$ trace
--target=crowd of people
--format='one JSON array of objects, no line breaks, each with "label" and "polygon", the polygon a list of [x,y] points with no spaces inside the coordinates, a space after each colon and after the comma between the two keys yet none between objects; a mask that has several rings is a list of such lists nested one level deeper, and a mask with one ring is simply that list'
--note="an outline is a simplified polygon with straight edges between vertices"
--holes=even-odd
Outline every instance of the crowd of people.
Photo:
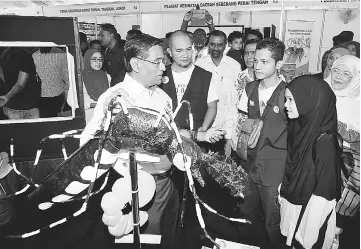
[{"label": "crowd of people", "polygon": [[[334,47],[325,53],[322,59],[322,73],[315,75],[302,75],[287,83],[281,72],[286,44],[275,38],[266,38],[257,30],[250,30],[246,35],[234,30],[228,37],[223,31],[215,29],[212,16],[207,14],[205,20],[210,34],[199,28],[192,33],[186,30],[191,17],[189,12],[184,17],[180,30],[169,33],[162,40],[136,30],[130,30],[123,41],[112,24],[101,25],[100,40],[93,40],[88,44],[84,35],[80,35],[81,48],[83,56],[82,75],[84,90],[84,104],[87,123],[83,135],[93,135],[103,128],[107,107],[113,97],[121,94],[128,104],[160,111],[174,111],[181,105],[174,120],[182,136],[193,139],[205,150],[219,153],[231,158],[249,173],[249,181],[242,205],[219,195],[210,176],[202,172],[212,188],[198,188],[200,197],[215,205],[216,209],[240,213],[252,222],[249,228],[255,232],[253,245],[269,249],[298,248],[332,248],[339,243],[339,248],[356,248],[359,238],[352,241],[339,239],[344,231],[353,230],[352,226],[359,215],[359,200],[360,76],[359,43],[353,41],[353,32],[345,31],[334,37]],[[36,118],[43,115],[50,116],[59,111],[67,83],[67,72],[63,69],[49,75],[51,69],[38,67],[40,61],[46,59],[46,53],[55,53],[48,58],[63,64],[62,53],[48,48],[41,49],[30,56],[22,49],[12,48],[3,53],[0,62],[0,82],[6,86],[0,101],[0,105],[9,118],[16,116]],[[194,203],[188,198],[183,229],[180,229],[179,218],[183,200],[189,193],[183,193],[184,175],[165,155],[159,155],[160,163],[148,162],[139,163],[143,170],[153,175],[156,185],[155,194],[152,201],[144,208],[150,217],[141,232],[162,235],[160,248],[200,248],[205,244],[202,230],[196,219]],[[240,228],[230,222],[224,223],[204,210],[206,224],[213,237],[224,237],[242,243]],[[124,226],[123,211],[119,209],[113,216],[103,218],[104,225],[112,236],[125,236],[118,228]],[[36,98],[22,97],[24,90],[36,92]],[[190,102],[192,116],[188,112],[188,108],[182,101]],[[123,164],[129,161],[119,158],[117,163]],[[34,106],[35,99],[40,99],[39,106]],[[15,60],[21,64],[15,66]],[[41,79],[41,87],[37,77]]]},{"label": "crowd of people", "polygon": [[[245,200],[245,211],[253,223],[263,227],[265,232],[261,240],[261,248],[285,248],[292,245],[301,248],[329,248],[342,230],[341,226],[336,228],[336,212],[333,211],[338,204],[337,210],[349,209],[341,206],[350,205],[350,197],[344,197],[348,178],[360,179],[352,175],[359,173],[359,149],[350,151],[348,158],[352,161],[345,178],[341,181],[342,166],[346,160],[345,146],[359,142],[359,111],[359,97],[354,91],[352,101],[348,98],[348,109],[340,104],[339,90],[346,97],[351,90],[359,92],[359,43],[352,41],[351,32],[343,32],[334,38],[334,47],[325,53],[322,73],[316,75],[300,76],[288,84],[281,73],[285,47],[284,43],[274,38],[264,38],[258,30],[252,30],[244,36],[240,31],[233,31],[228,37],[221,31],[214,28],[212,17],[208,13],[205,20],[210,32],[208,36],[203,29],[198,29],[193,33],[186,31],[191,13],[186,13],[180,30],[169,33],[158,43],[148,45],[148,52],[145,56],[136,45],[154,38],[144,34],[138,34],[129,38],[124,48],[124,53],[127,71],[132,79],[125,80],[114,88],[110,88],[107,93],[130,93],[125,88],[128,81],[135,79],[149,90],[156,84],[169,96],[167,106],[171,106],[173,111],[186,99],[192,107],[193,121],[189,120],[187,105],[181,105],[175,120],[182,135],[191,137],[190,124],[194,125],[193,129],[199,132],[208,132],[208,136],[220,130],[224,131],[223,139],[213,144],[199,142],[203,149],[219,152],[231,157],[240,164],[249,172],[250,182]],[[248,148],[247,158],[239,157],[237,151],[243,129],[249,119],[262,119],[262,126],[257,144],[254,148]],[[143,65],[147,79],[142,79],[134,74],[143,73],[139,64]],[[185,248],[193,248],[197,243],[192,235],[192,243],[185,242]],[[345,145],[340,147],[336,137],[340,132]],[[158,166],[162,175],[173,170]],[[352,210],[349,214],[355,215],[358,204],[352,203]],[[175,231],[167,225],[158,231]],[[144,92],[130,97],[137,101]],[[337,213],[338,220],[342,220],[346,213]],[[156,101],[149,100],[144,106],[152,106]],[[87,127],[91,127],[93,122],[101,124],[93,119]],[[351,108],[353,115],[349,112],[340,114]],[[177,174],[172,172],[173,178],[177,178]],[[165,241],[168,235],[162,234]],[[157,95],[157,102],[162,98]],[[157,109],[164,105],[157,104]],[[354,117],[352,121],[346,117]],[[340,127],[344,129],[341,134]]]}]

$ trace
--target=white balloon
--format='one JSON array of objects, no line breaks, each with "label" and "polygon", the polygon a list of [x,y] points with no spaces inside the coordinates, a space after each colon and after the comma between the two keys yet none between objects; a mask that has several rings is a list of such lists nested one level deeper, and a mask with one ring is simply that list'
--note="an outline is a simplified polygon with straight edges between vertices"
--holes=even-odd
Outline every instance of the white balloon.
[{"label": "white balloon", "polygon": [[122,211],[118,212],[117,212],[113,215],[109,215],[106,213],[103,214],[102,219],[103,223],[108,226],[111,227],[113,227],[117,225],[120,221],[123,215]]},{"label": "white balloon", "polygon": [[101,206],[104,212],[108,214],[109,215],[113,215],[117,212],[119,212],[123,209],[125,205],[129,200],[130,199],[123,198],[123,199],[114,192],[109,192],[103,195],[101,202]]},{"label": "white balloon", "polygon": [[[109,233],[116,237],[121,237],[125,235],[130,233],[133,229],[134,228],[133,221],[133,215],[131,211],[129,214],[123,215],[120,221],[117,226],[113,227],[108,227]],[[146,212],[142,211],[140,211],[139,216],[140,226],[143,226],[146,222],[148,219],[148,215]]]},{"label": "white balloon", "polygon": [[153,176],[146,172],[142,170],[140,170],[138,171],[138,175],[139,181],[138,179],[139,197],[139,207],[143,207],[144,206],[151,201],[153,197],[155,192],[156,186]]}]

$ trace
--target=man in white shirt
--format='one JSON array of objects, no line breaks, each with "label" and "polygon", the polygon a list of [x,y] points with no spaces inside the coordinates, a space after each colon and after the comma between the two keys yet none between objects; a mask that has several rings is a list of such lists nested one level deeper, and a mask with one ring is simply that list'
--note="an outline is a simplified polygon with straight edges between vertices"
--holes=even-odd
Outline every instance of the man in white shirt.
[{"label": "man in white shirt", "polygon": [[[97,105],[94,110],[94,115],[82,134],[87,135],[93,135],[99,130],[103,128],[105,115],[105,110],[111,98],[120,95],[127,97],[129,102],[136,106],[147,108],[162,112],[166,109],[172,111],[172,102],[168,95],[156,86],[161,83],[163,72],[165,69],[163,52],[160,40],[145,34],[141,34],[130,38],[125,45],[125,54],[126,64],[128,72],[125,77],[124,81],[110,88],[99,97]],[[156,182],[156,191],[150,206],[146,211],[149,217],[144,233],[155,234],[161,235],[161,248],[174,248],[178,213],[179,200],[178,193],[173,182],[170,178],[171,171],[173,170],[172,164],[165,155],[152,155],[160,157],[160,163],[138,163],[143,170],[153,175]],[[128,163],[125,157],[124,159],[118,159],[117,164]],[[115,236],[121,236],[125,234],[111,234]],[[114,224],[105,224],[109,227],[114,226]]]},{"label": "man in white shirt", "polygon": [[195,65],[200,67],[210,72],[212,72],[217,82],[218,87],[218,91],[217,91],[219,99],[217,111],[217,115],[212,127],[222,127],[226,132],[225,138],[226,142],[224,147],[226,155],[230,155],[232,142],[232,127],[237,115],[237,110],[236,106],[237,98],[237,92],[235,86],[239,74],[242,70],[240,64],[235,60],[228,56],[224,55],[224,51],[227,43],[227,38],[224,32],[216,30],[210,34],[208,46],[209,52],[209,56],[203,57],[196,61]]},{"label": "man in white shirt", "polygon": [[[172,99],[174,109],[182,100],[186,100],[190,103],[193,116],[194,130],[203,131],[207,131],[212,124],[216,116],[218,99],[216,86],[211,73],[197,66],[194,66],[192,62],[192,46],[191,41],[187,33],[182,31],[176,31],[170,36],[168,52],[172,57],[174,62],[171,66],[167,67],[165,75],[166,75],[168,82],[163,84],[162,88]],[[182,129],[190,129],[189,115],[187,106],[182,106],[175,119],[177,126]]]}]

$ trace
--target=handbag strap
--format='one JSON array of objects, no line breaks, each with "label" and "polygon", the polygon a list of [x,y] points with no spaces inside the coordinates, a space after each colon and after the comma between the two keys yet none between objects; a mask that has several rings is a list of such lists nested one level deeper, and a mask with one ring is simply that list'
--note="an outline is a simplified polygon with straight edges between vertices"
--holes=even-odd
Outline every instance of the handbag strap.
[{"label": "handbag strap", "polygon": [[327,131],[321,132],[317,135],[314,141],[312,148],[312,159],[314,163],[315,164],[316,164],[315,159],[316,161],[316,146],[318,142],[323,136],[327,134],[331,134],[335,136],[338,140],[338,144],[341,151],[340,155],[341,154],[343,153],[343,139],[340,134],[332,132],[333,131],[328,130]]}]

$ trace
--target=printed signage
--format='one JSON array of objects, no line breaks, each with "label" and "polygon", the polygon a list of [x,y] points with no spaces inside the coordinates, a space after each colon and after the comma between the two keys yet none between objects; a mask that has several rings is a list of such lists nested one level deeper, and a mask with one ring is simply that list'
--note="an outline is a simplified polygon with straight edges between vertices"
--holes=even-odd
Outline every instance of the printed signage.
[{"label": "printed signage", "polygon": [[25,8],[16,8],[4,9],[0,9],[0,15],[8,15],[27,16],[43,16],[43,12],[42,7],[29,7]]},{"label": "printed signage", "polygon": [[114,4],[92,5],[83,5],[65,6],[47,7],[43,7],[44,16],[56,16],[67,17],[88,16],[103,15],[122,14],[135,13],[133,12],[139,13],[139,3],[120,3],[118,4]]},{"label": "printed signage", "polygon": [[215,10],[221,11],[222,10],[235,10],[242,11],[242,9],[265,8],[281,8],[281,3],[277,0],[242,0],[238,1],[214,1],[206,2],[208,1],[190,2],[161,2],[161,11],[176,11],[189,10],[195,8],[199,6],[200,9]]}]

